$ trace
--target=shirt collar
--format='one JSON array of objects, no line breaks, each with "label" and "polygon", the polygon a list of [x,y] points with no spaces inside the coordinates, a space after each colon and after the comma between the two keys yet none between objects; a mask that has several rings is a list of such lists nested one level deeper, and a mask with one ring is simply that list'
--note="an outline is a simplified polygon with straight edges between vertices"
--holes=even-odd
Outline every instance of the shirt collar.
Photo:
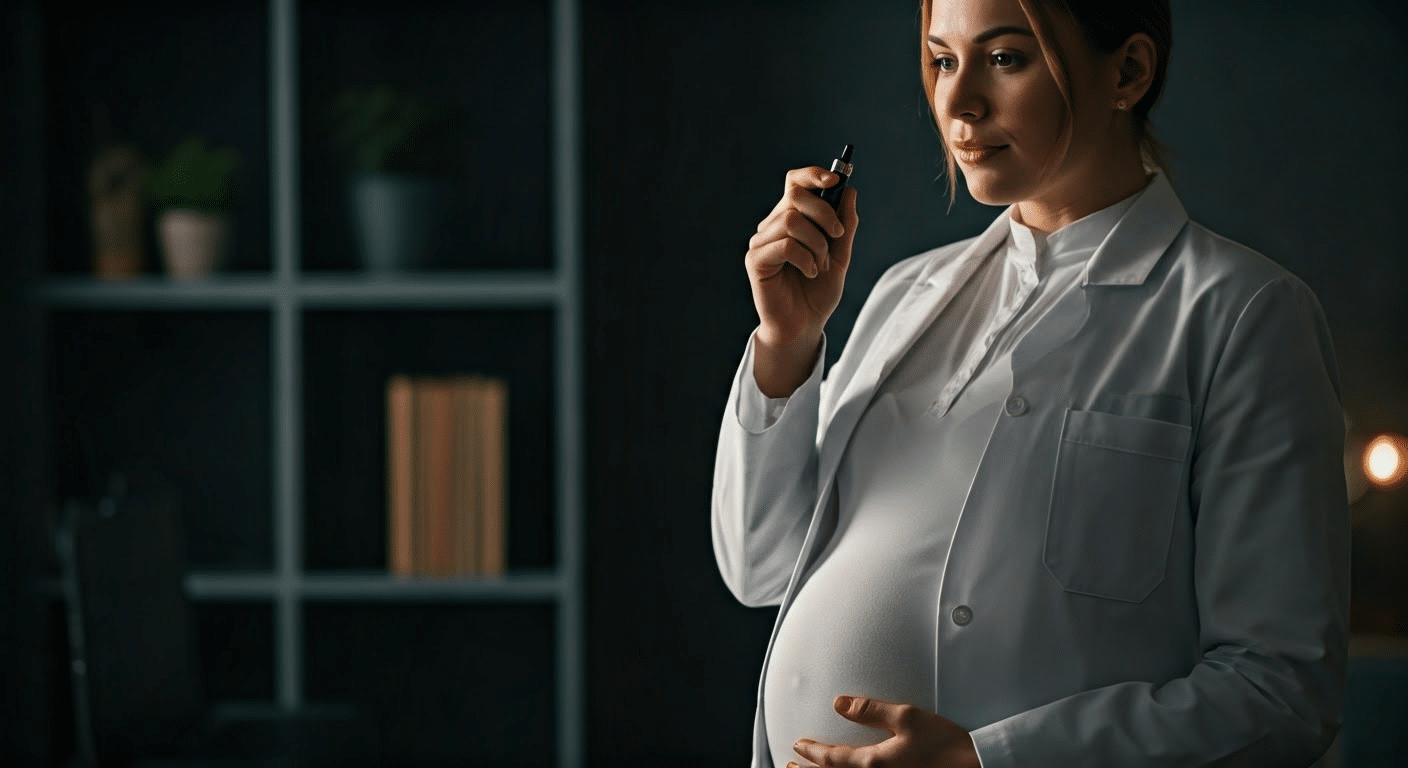
[{"label": "shirt collar", "polygon": [[[1090,256],[1085,269],[1084,285],[1141,285],[1158,260],[1188,222],[1188,215],[1164,174],[1158,171],[1144,189],[1126,200],[1129,204]],[[1014,230],[1010,217],[1012,210],[1010,205],[1003,214],[995,218],[985,230],[966,244],[953,258],[959,262],[994,254]],[[950,259],[934,260],[925,267],[918,280],[925,284],[939,284],[945,281]]]},{"label": "shirt collar", "polygon": [[1038,266],[1041,274],[1047,274],[1052,267],[1084,260],[1091,256],[1111,232],[1124,214],[1129,210],[1150,185],[1146,185],[1137,192],[1107,207],[1087,215],[1051,233],[1044,233],[1019,222],[1014,217],[1016,206],[1010,206],[1004,216],[1010,228],[1010,258]]}]

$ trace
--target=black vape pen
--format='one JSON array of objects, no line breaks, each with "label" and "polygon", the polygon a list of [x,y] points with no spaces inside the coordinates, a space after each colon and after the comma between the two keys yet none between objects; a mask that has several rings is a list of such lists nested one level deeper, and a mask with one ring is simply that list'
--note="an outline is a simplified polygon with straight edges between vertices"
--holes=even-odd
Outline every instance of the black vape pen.
[{"label": "black vape pen", "polygon": [[839,158],[834,160],[830,170],[839,175],[839,180],[836,184],[818,191],[818,195],[825,201],[830,204],[833,210],[837,210],[844,189],[852,172],[851,158],[854,145],[846,144]]}]

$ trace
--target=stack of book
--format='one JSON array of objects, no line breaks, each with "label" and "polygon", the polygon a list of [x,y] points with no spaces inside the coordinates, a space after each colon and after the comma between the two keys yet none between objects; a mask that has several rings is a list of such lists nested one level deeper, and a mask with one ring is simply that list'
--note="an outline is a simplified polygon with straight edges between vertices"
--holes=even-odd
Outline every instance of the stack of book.
[{"label": "stack of book", "polygon": [[503,380],[474,375],[444,377],[395,375],[389,378],[386,391],[388,435],[388,564],[394,577],[502,576],[506,567],[507,385]]}]

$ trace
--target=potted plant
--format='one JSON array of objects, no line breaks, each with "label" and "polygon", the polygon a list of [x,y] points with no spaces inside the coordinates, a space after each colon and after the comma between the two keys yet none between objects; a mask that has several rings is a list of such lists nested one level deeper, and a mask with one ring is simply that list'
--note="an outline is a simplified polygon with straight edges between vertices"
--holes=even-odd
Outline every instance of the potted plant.
[{"label": "potted plant", "polygon": [[325,115],[334,150],[349,175],[347,196],[356,247],[364,267],[377,273],[424,267],[431,262],[438,247],[436,234],[447,227],[455,193],[455,179],[463,172],[466,149],[459,111],[449,102],[385,84],[345,87],[332,98]]},{"label": "potted plant", "polygon": [[159,214],[157,223],[166,271],[172,277],[179,279],[203,278],[222,266],[228,254],[232,235],[231,214],[239,189],[239,175],[242,159],[239,151],[230,146],[210,147],[202,135],[192,134],[171,149],[148,180],[148,194]]}]

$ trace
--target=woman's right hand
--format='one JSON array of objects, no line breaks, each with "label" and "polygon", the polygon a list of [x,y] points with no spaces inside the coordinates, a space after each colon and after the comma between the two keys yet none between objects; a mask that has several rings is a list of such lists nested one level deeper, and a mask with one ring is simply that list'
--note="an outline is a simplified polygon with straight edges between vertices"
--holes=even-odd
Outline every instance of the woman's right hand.
[{"label": "woman's right hand", "polygon": [[855,187],[845,187],[836,212],[812,190],[836,185],[839,177],[823,168],[815,166],[788,171],[783,196],[750,240],[745,262],[760,323],[756,340],[776,349],[803,342],[819,342],[823,326],[839,304],[858,222]]}]

